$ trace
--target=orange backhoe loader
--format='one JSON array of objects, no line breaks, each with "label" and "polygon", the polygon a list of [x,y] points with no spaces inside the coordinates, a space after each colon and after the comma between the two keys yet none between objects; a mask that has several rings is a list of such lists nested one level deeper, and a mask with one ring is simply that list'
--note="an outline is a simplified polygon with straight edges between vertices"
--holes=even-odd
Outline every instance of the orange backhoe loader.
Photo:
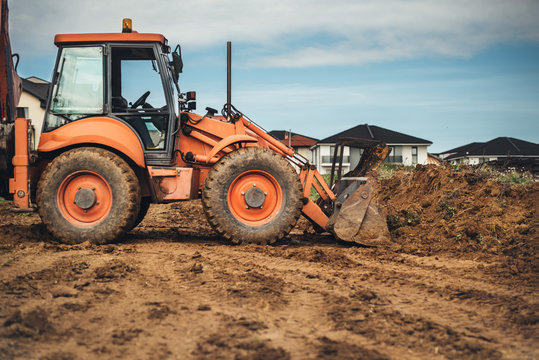
[{"label": "orange backhoe loader", "polygon": [[[20,211],[37,209],[47,229],[59,240],[66,243],[89,241],[100,244],[115,240],[131,230],[144,218],[150,204],[201,198],[209,223],[220,235],[234,243],[271,243],[287,235],[302,214],[313,223],[316,229],[333,233],[338,239],[372,245],[387,234],[387,227],[373,198],[376,182],[374,172],[388,154],[388,147],[381,143],[355,144],[365,149],[358,167],[329,187],[313,165],[270,135],[233,106],[230,99],[230,60],[228,64],[228,99],[221,112],[207,107],[205,115],[194,114],[196,93],[180,91],[178,81],[183,65],[179,45],[172,52],[164,35],[132,32],[130,19],[124,19],[122,33],[68,34],[56,35],[54,41],[59,50],[53,75],[43,127],[36,151],[32,149],[32,125],[28,119],[20,117],[13,120],[15,97],[2,98],[3,117],[0,132],[5,144],[1,150],[4,157],[13,156],[3,171],[9,178],[9,188],[16,209]],[[1,47],[7,50],[1,83],[13,93],[12,62],[5,40]],[[313,187],[320,198],[317,203],[309,198]],[[10,152],[12,131],[14,121],[14,154]],[[335,151],[334,165],[339,157]]]}]

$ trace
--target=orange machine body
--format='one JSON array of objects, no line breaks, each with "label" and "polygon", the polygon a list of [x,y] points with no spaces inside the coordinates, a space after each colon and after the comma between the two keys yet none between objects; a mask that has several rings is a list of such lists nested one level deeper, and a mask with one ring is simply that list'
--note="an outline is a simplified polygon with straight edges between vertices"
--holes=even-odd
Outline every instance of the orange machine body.
[{"label": "orange machine body", "polygon": [[[140,177],[144,197],[151,196],[153,202],[162,202],[193,199],[199,196],[208,173],[214,164],[224,156],[242,147],[254,146],[268,148],[280,154],[301,170],[300,179],[304,187],[304,215],[324,229],[328,219],[321,209],[309,199],[310,189],[314,188],[323,199],[335,199],[335,196],[315,168],[308,166],[308,162],[294,153],[293,149],[286,146],[274,138],[261,128],[237,112],[232,120],[222,116],[200,115],[187,111],[175,119],[177,129],[169,139],[173,144],[170,162],[157,166],[145,158],[145,149],[136,131],[125,123],[111,117],[103,116],[89,117],[71,122],[54,130],[42,133],[39,141],[38,150],[39,154],[53,154],[79,146],[101,146],[112,150],[130,160],[134,165],[136,174]],[[162,34],[142,34],[132,32],[127,33],[75,34],[61,34],[56,36],[54,41],[58,46],[76,44],[118,42],[123,43],[152,43],[167,47],[167,41]],[[13,183],[22,184],[25,180],[22,168],[29,168],[27,163],[19,169],[19,176]],[[280,200],[277,196],[274,203],[278,204]],[[246,213],[237,216],[248,217]],[[21,152],[21,157],[29,157]],[[259,174],[250,174],[254,176],[263,176]],[[241,190],[242,184],[237,187]]]}]

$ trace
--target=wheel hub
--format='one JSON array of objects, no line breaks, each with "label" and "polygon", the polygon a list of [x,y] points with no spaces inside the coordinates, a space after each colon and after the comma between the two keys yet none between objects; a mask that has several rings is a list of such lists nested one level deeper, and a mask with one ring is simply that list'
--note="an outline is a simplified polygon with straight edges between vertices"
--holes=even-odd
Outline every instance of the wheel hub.
[{"label": "wheel hub", "polygon": [[263,204],[264,203],[266,194],[259,188],[255,186],[257,185],[253,185],[253,187],[247,190],[245,194],[245,201],[249,207],[256,208],[260,208]]},{"label": "wheel hub", "polygon": [[93,206],[95,205],[97,198],[95,193],[92,189],[86,188],[79,188],[75,195],[74,203],[79,207],[84,210],[88,210],[89,209]]}]

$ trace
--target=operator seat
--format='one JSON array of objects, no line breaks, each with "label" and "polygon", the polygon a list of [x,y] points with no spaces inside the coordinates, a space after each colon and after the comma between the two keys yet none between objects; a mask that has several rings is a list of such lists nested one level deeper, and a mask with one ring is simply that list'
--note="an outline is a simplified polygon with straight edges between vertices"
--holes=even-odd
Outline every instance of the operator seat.
[{"label": "operator seat", "polygon": [[[134,115],[127,116],[118,116],[131,125],[134,128],[141,138],[145,147],[145,148],[154,147],[155,145],[152,140],[149,131],[141,117]],[[128,105],[128,101],[121,96],[112,96],[112,113],[127,113]]]}]

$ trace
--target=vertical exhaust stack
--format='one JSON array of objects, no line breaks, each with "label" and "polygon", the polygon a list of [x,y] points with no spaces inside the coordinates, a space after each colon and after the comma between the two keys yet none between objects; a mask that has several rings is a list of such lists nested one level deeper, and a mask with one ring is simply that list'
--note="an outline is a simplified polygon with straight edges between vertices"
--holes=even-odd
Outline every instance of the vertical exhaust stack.
[{"label": "vertical exhaust stack", "polygon": [[229,122],[231,119],[231,41],[228,41],[227,44],[227,100],[226,107],[227,115]]}]

